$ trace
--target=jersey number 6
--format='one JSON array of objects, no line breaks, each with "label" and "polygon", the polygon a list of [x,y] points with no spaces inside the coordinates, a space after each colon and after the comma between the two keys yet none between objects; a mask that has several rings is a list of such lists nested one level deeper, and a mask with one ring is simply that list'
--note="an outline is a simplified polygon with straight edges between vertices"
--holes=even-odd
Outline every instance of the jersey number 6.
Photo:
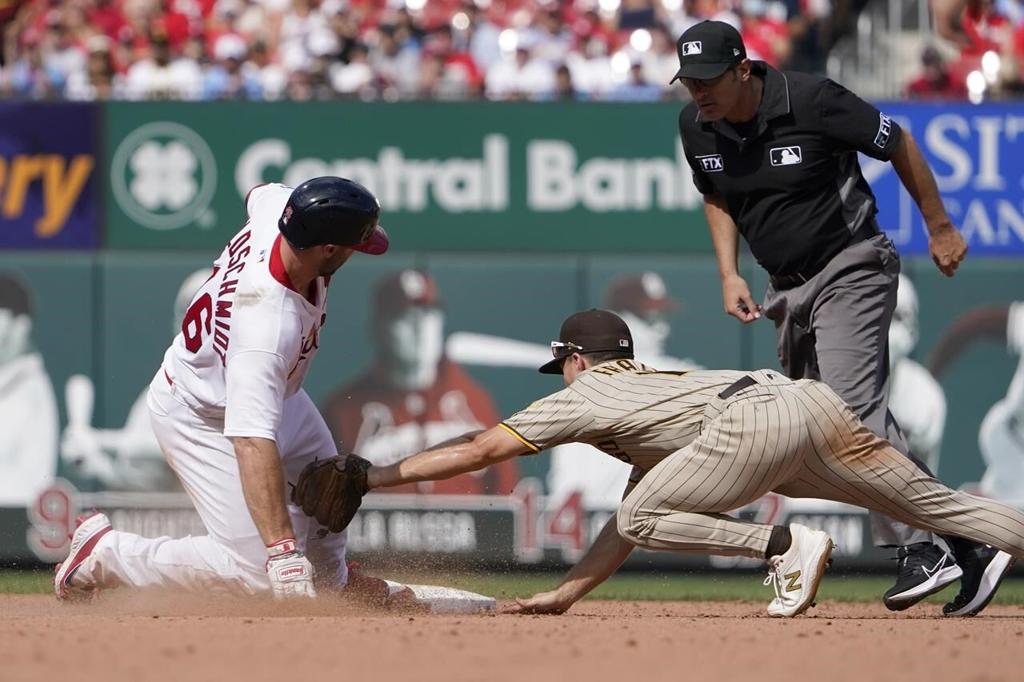
[{"label": "jersey number 6", "polygon": [[202,345],[202,339],[203,333],[210,334],[212,327],[213,308],[212,299],[209,293],[205,293],[192,303],[183,317],[181,329],[186,349],[193,353],[198,352]]}]

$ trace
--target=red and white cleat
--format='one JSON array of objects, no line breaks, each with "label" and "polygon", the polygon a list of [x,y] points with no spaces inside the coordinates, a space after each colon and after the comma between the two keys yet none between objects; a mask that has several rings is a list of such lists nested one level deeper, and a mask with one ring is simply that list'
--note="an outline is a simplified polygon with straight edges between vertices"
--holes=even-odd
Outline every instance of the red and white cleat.
[{"label": "red and white cleat", "polygon": [[112,529],[109,519],[105,514],[97,512],[78,517],[76,531],[72,534],[68,557],[61,563],[57,565],[54,581],[54,590],[58,600],[69,600],[89,596],[94,592],[95,587],[91,585],[74,585],[73,581],[76,573],[83,563],[91,554],[99,540]]}]

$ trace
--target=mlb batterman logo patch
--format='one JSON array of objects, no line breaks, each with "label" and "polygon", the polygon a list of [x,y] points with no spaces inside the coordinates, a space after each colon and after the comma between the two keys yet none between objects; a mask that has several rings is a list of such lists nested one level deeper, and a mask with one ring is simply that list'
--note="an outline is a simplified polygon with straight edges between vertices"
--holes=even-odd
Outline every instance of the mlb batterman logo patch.
[{"label": "mlb batterman logo patch", "polygon": [[787,147],[771,148],[769,151],[771,166],[788,166],[802,163],[802,152],[800,146],[788,146]]},{"label": "mlb batterman logo patch", "polygon": [[686,56],[702,54],[702,41],[690,41],[682,44],[681,49],[681,55]]}]

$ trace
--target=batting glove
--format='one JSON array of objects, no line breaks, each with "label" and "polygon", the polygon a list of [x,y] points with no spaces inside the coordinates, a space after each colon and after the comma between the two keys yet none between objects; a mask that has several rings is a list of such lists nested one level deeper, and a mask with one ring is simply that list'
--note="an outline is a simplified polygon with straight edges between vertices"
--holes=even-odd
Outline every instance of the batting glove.
[{"label": "batting glove", "polygon": [[275,599],[284,599],[298,597],[316,598],[316,592],[313,584],[314,570],[311,564],[302,552],[298,551],[294,538],[287,538],[267,547],[268,558],[266,567]]}]

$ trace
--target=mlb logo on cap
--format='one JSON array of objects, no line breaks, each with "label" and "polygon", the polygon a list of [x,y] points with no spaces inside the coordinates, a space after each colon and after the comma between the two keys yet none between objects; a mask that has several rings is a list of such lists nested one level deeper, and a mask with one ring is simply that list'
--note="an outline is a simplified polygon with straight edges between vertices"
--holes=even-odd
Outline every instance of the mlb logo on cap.
[{"label": "mlb logo on cap", "polygon": [[691,27],[679,37],[676,44],[680,67],[673,80],[682,79],[710,80],[717,77],[746,58],[746,52],[741,36],[735,28],[726,23],[718,21],[704,21]]}]

